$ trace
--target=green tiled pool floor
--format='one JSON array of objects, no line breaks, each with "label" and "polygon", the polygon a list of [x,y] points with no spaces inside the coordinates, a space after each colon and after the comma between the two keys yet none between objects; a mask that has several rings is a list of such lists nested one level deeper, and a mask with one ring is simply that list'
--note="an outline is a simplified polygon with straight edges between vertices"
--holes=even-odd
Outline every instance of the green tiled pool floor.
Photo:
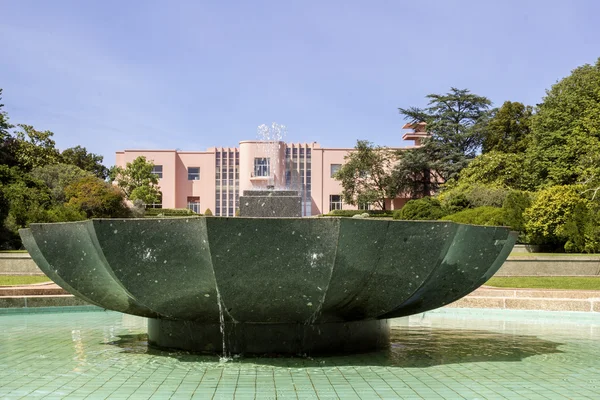
[{"label": "green tiled pool floor", "polygon": [[510,313],[473,315],[457,310],[421,315],[398,321],[393,331],[392,348],[388,351],[359,355],[315,358],[238,358],[222,363],[217,357],[165,352],[146,348],[145,319],[112,312],[91,312],[0,315],[0,399],[32,398],[61,399],[389,399],[600,399],[600,321],[571,314],[545,319],[543,313],[532,313],[523,318],[512,318]]}]

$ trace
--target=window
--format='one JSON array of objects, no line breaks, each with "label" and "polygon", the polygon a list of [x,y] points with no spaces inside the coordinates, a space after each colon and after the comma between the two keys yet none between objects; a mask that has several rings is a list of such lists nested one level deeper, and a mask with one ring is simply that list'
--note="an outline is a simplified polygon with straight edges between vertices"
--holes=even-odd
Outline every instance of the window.
[{"label": "window", "polygon": [[342,204],[341,196],[339,195],[330,195],[330,211],[337,210],[341,210],[343,202]]},{"label": "window", "polygon": [[269,177],[270,175],[270,159],[268,158],[255,158],[254,161],[254,176],[259,177]]},{"label": "window", "polygon": [[187,200],[187,208],[198,214],[200,213],[200,198],[198,197],[188,197]]},{"label": "window", "polygon": [[163,177],[163,166],[161,165],[154,165],[153,168],[152,173],[156,175],[160,179],[164,178]]},{"label": "window", "polygon": [[333,178],[335,173],[336,173],[340,170],[342,165],[340,164],[331,164],[330,169],[331,167],[331,175],[329,175]]},{"label": "window", "polygon": [[188,180],[199,180],[200,178],[200,168],[198,167],[188,167]]},{"label": "window", "polygon": [[361,210],[370,210],[371,208],[371,204],[369,203],[359,203],[358,205],[358,209]]}]

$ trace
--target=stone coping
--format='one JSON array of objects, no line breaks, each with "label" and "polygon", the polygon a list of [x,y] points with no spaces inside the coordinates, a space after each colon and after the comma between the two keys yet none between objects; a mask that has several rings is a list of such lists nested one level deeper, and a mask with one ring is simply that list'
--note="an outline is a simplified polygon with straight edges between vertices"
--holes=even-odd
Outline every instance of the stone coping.
[{"label": "stone coping", "polygon": [[31,258],[28,252],[17,252],[13,253],[13,252],[8,253],[4,253],[0,252],[0,259],[29,259]]}]

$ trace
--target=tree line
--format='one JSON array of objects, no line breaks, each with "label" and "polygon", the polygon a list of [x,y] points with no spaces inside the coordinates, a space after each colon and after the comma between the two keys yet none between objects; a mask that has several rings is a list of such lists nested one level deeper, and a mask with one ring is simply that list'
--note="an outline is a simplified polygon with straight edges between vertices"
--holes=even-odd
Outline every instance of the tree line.
[{"label": "tree line", "polygon": [[[77,221],[92,218],[119,217],[133,217],[143,215],[143,204],[155,203],[159,197],[158,179],[152,172],[153,164],[141,156],[123,168],[114,166],[109,169],[102,164],[104,157],[87,151],[85,147],[77,146],[60,151],[56,147],[53,132],[36,130],[33,126],[24,124],[11,124],[4,105],[0,103],[0,249],[18,249],[22,245],[17,231],[34,223]],[[0,102],[2,99],[2,91],[0,87]]]},{"label": "tree line", "polygon": [[495,109],[490,100],[464,89],[451,88],[448,93],[427,95],[428,107],[399,108],[399,113],[411,124],[425,123],[428,134],[421,147],[397,151],[361,140],[336,175],[342,185],[344,202],[354,205],[368,203],[385,208],[385,200],[401,195],[413,198],[394,217],[404,219],[442,219],[487,225],[508,225],[521,233],[520,240],[526,243],[544,245],[554,250],[585,252],[600,252],[600,59],[593,65],[587,64],[579,67],[548,89],[542,103],[532,106],[508,100]]}]

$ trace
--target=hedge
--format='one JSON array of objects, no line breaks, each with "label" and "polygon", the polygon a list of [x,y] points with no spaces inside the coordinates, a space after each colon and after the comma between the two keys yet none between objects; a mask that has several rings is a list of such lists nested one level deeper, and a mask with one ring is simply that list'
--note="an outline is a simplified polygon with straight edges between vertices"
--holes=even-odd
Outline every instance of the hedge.
[{"label": "hedge", "polygon": [[166,216],[183,216],[202,215],[194,213],[192,210],[186,208],[184,209],[178,209],[156,208],[150,208],[145,210],[145,217]]},{"label": "hedge", "polygon": [[387,210],[334,210],[329,213],[325,216],[349,217],[353,217],[354,215],[366,213],[371,217],[375,218],[379,218],[392,217],[394,212]]},{"label": "hedge", "polygon": [[468,209],[446,216],[440,219],[459,223],[479,225],[496,226],[502,226],[506,225],[505,218],[505,211],[501,208],[487,206],[483,206],[471,209]]}]

